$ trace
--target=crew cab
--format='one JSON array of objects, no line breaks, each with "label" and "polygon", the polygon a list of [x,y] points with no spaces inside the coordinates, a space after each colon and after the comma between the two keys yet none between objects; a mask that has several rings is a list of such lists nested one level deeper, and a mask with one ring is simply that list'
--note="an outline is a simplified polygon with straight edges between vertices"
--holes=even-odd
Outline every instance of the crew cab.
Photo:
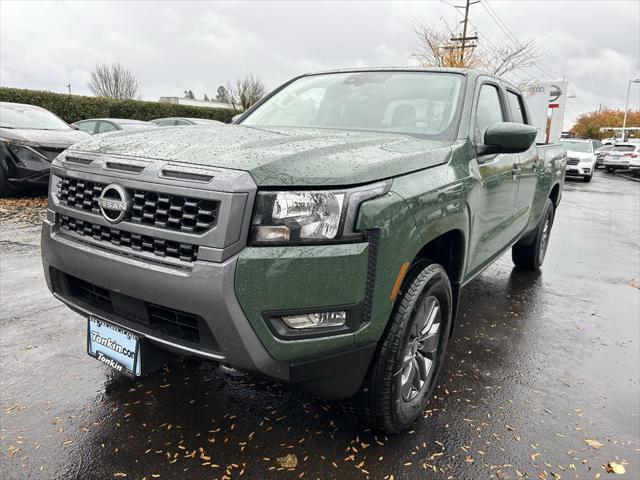
[{"label": "crew cab", "polygon": [[514,263],[523,270],[542,267],[564,182],[566,151],[561,145],[537,145],[524,98],[514,85],[486,73],[455,69],[383,68],[334,71],[300,76],[282,85],[228,126],[168,127],[92,138],[63,153],[53,163],[48,210],[42,231],[42,256],[47,283],[54,295],[88,320],[77,327],[88,329],[88,354],[132,377],[146,374],[164,361],[163,355],[194,356],[220,363],[226,372],[249,372],[291,384],[312,394],[329,399],[347,399],[365,422],[386,433],[403,431],[421,415],[436,383],[454,327],[460,289],[510,249]]}]

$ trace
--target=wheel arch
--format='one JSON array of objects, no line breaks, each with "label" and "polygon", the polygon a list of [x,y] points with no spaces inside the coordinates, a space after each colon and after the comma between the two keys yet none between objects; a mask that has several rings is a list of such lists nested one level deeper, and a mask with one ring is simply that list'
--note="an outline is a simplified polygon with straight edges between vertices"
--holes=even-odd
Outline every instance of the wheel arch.
[{"label": "wheel arch", "polygon": [[417,253],[411,263],[413,265],[422,260],[428,260],[440,264],[446,272],[450,282],[453,296],[452,316],[450,336],[452,334],[458,308],[462,276],[466,253],[465,245],[466,245],[464,232],[460,229],[452,229],[441,234],[428,241]]}]

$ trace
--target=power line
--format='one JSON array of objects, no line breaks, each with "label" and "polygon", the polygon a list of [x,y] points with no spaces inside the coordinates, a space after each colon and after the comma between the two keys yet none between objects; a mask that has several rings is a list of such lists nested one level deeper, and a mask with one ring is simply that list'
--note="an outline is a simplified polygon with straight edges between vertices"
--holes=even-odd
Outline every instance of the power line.
[{"label": "power line", "polygon": [[[497,13],[487,0],[483,0],[481,4],[485,10],[496,24],[510,41],[518,48],[522,46],[517,38],[504,22],[502,21]],[[534,60],[533,66],[542,72],[546,76],[552,79],[555,77],[561,76],[561,74],[545,65],[538,60]],[[548,72],[552,70],[552,74]]]}]

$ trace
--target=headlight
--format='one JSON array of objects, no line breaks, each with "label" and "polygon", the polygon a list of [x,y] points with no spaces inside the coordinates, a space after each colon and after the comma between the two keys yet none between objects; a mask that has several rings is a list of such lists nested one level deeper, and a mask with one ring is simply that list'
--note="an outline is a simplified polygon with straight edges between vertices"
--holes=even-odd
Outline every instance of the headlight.
[{"label": "headlight", "polygon": [[266,191],[258,193],[251,228],[251,241],[255,244],[294,243],[309,243],[350,241],[363,236],[354,231],[357,211],[360,204],[364,201],[387,192],[391,182],[382,182],[364,187],[333,191]]},{"label": "headlight", "polygon": [[35,161],[36,162],[43,160],[49,160],[34,148],[38,144],[16,139],[1,138],[0,140],[5,144],[7,148],[19,162],[23,164]]}]

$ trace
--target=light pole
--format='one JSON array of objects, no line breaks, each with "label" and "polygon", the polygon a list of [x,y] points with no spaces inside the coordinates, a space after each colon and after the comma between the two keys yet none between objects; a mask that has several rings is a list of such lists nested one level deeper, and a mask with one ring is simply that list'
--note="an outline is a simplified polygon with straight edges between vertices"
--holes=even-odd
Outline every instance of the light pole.
[{"label": "light pole", "polygon": [[640,83],[640,78],[635,78],[637,79],[631,79],[628,83],[628,87],[626,96],[625,107],[623,123],[622,130],[622,140],[624,143],[625,139],[625,133],[627,117],[628,107],[629,97],[631,85],[633,83]]}]

